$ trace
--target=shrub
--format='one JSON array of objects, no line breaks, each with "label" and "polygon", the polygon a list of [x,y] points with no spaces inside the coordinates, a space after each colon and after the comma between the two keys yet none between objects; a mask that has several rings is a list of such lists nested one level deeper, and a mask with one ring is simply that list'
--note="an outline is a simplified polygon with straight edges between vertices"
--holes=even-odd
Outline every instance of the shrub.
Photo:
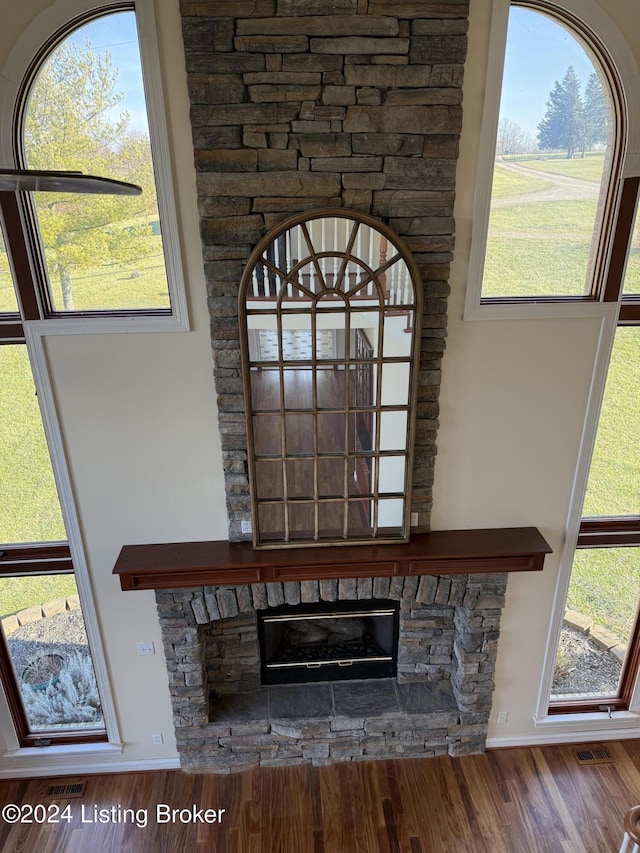
[{"label": "shrub", "polygon": [[100,723],[102,719],[100,700],[92,664],[89,656],[78,651],[68,657],[57,679],[51,679],[44,690],[36,689],[22,682],[22,692],[28,719],[33,726],[54,726],[84,723]]}]

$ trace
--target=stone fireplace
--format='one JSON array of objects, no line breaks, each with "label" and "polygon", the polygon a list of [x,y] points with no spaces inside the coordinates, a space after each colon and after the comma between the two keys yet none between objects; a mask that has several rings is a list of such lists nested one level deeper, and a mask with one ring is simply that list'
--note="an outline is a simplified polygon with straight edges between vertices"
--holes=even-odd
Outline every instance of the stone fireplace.
[{"label": "stone fireplace", "polygon": [[[507,572],[540,570],[549,547],[536,529],[429,532],[442,358],[445,347],[449,267],[453,256],[455,171],[462,118],[462,85],[469,0],[180,0],[213,354],[229,528],[227,542],[124,546],[115,568],[123,589],[155,589],[164,647],[178,749],[184,770],[226,773],[251,767],[480,752],[484,750]],[[412,487],[407,497],[418,521],[409,543],[254,551],[241,525],[251,520],[238,307],[238,286],[250,255],[265,233],[293,214],[316,209],[345,207],[381,219],[414,254],[423,290]],[[258,637],[258,612],[302,605],[378,605],[390,601],[398,605],[397,671],[395,677],[288,684],[264,684]]]},{"label": "stone fireplace", "polygon": [[[156,597],[168,668],[177,744],[184,770],[230,772],[252,767],[442,754],[458,755],[483,752],[492,697],[494,668],[507,575],[503,573],[362,578],[157,590]],[[310,684],[262,685],[256,614],[270,607],[327,602],[377,603],[388,600],[400,603],[397,678],[353,680]]]}]

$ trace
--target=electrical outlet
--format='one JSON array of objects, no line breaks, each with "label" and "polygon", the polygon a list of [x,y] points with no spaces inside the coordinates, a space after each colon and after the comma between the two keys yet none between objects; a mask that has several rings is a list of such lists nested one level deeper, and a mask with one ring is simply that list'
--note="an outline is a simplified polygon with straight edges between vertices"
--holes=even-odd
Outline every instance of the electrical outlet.
[{"label": "electrical outlet", "polygon": [[137,654],[142,656],[143,655],[154,655],[155,653],[154,643],[150,641],[145,642],[137,642]]},{"label": "electrical outlet", "polygon": [[417,527],[419,523],[419,513],[417,512],[412,512],[411,515],[410,521],[411,527]]},{"label": "electrical outlet", "polygon": [[153,733],[151,736],[152,744],[155,745],[163,745],[163,737],[162,733]]},{"label": "electrical outlet", "polygon": [[496,720],[497,724],[504,724],[507,722],[508,716],[508,712],[504,710],[503,711],[499,711],[497,714]]},{"label": "electrical outlet", "polygon": [[251,520],[241,520],[241,534],[252,535],[252,525]]}]

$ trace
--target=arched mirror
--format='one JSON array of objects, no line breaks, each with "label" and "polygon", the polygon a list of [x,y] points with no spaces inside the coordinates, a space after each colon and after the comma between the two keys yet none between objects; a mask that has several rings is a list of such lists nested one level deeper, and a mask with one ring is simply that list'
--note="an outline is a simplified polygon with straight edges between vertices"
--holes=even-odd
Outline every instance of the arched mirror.
[{"label": "arched mirror", "polygon": [[288,219],[265,237],[253,252],[241,281],[239,304],[254,539],[255,547],[382,541],[407,541],[409,533],[410,496],[421,295],[419,274],[410,253],[381,221],[354,212],[322,210]]}]

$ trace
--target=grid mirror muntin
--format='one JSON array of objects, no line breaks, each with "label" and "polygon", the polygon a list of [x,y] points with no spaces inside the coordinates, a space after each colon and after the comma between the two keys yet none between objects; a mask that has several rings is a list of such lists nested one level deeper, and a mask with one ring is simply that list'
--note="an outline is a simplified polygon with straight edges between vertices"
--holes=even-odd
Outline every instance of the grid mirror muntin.
[{"label": "grid mirror muntin", "polygon": [[332,209],[296,216],[279,225],[255,248],[242,277],[239,300],[254,546],[265,547],[408,541],[418,355],[422,306],[420,276],[410,253],[381,221],[365,215]]}]

